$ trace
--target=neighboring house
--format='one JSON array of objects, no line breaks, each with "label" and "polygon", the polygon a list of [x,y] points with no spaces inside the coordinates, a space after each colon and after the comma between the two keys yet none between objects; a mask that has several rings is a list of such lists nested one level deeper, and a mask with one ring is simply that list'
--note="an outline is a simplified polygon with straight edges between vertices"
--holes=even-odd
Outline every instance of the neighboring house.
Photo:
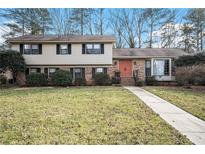
[{"label": "neighboring house", "polygon": [[176,49],[134,49],[130,48],[124,49],[118,49],[114,48],[115,41],[115,37],[111,36],[78,36],[74,35],[66,36],[57,36],[27,35],[7,40],[13,50],[17,50],[18,52],[22,53],[28,66],[26,74],[37,72],[45,73],[49,76],[53,73],[58,69],[69,70],[72,74],[74,78],[81,77],[85,78],[88,85],[91,85],[93,82],[93,76],[97,73],[101,72],[108,73],[112,77],[116,72],[120,71],[122,83],[127,84],[134,84],[133,77],[133,73],[136,72],[140,80],[145,80],[145,77],[155,75],[157,80],[162,81],[170,81],[174,80],[174,70],[173,59],[174,59],[185,54],[182,50]]}]

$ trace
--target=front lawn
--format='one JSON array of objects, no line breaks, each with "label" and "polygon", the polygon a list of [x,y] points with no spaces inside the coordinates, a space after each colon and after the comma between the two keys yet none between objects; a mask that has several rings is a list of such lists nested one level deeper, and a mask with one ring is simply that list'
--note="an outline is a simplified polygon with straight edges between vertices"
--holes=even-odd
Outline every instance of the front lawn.
[{"label": "front lawn", "polygon": [[18,90],[11,89],[1,90],[0,95],[0,144],[191,144],[191,142],[169,125],[156,114],[154,113],[143,103],[139,99],[126,89],[119,87],[84,87],[80,88],[38,88]]},{"label": "front lawn", "polygon": [[196,90],[189,89],[185,89],[181,87],[145,87],[144,89],[148,90],[149,91],[170,102],[183,109],[188,112],[189,112],[205,121],[205,90],[201,88],[201,91],[200,89]]}]

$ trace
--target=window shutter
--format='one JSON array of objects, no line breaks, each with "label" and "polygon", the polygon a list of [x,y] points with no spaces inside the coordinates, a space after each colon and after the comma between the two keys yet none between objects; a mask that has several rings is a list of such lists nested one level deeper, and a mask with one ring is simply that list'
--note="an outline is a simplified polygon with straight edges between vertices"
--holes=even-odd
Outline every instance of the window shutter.
[{"label": "window shutter", "polygon": [[85,68],[82,68],[82,78],[86,79],[85,78]]},{"label": "window shutter", "polygon": [[95,68],[92,68],[92,78],[96,77],[95,76]]},{"label": "window shutter", "polygon": [[26,68],[26,75],[29,75],[29,68]]},{"label": "window shutter", "polygon": [[70,68],[70,72],[73,79],[73,68]]},{"label": "window shutter", "polygon": [[39,68],[37,68],[37,73],[41,73],[41,69]]},{"label": "window shutter", "polygon": [[24,45],[22,44],[20,44],[20,54],[23,54],[23,49]]},{"label": "window shutter", "polygon": [[68,44],[68,48],[67,46],[68,50],[68,54],[71,54],[71,44]]},{"label": "window shutter", "polygon": [[58,43],[56,46],[56,54],[60,54],[60,45]]},{"label": "window shutter", "polygon": [[101,54],[104,54],[104,44],[101,44]]},{"label": "window shutter", "polygon": [[39,54],[42,54],[42,44],[39,44]]},{"label": "window shutter", "polygon": [[104,68],[104,74],[107,74],[107,68]]},{"label": "window shutter", "polygon": [[45,75],[48,75],[48,68],[44,68],[44,71]]},{"label": "window shutter", "polygon": [[82,44],[82,54],[85,54],[85,44]]}]

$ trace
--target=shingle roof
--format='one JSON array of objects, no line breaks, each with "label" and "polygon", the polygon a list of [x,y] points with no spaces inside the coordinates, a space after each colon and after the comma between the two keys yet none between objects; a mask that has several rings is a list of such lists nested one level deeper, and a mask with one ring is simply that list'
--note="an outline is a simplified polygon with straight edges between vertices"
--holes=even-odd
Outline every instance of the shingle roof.
[{"label": "shingle roof", "polygon": [[176,58],[183,55],[187,55],[186,54],[183,50],[179,49],[175,49],[161,48],[142,48],[125,48],[119,49],[121,48],[115,48],[117,49],[113,49],[113,58],[143,58],[166,57],[171,57]]},{"label": "shingle roof", "polygon": [[115,37],[110,35],[102,35],[104,36],[98,35],[82,35],[84,36],[78,35],[66,35],[62,36],[54,35],[26,35],[22,36],[13,38],[7,40],[7,42],[13,43],[24,42],[70,42],[74,43],[83,42],[115,42]]}]

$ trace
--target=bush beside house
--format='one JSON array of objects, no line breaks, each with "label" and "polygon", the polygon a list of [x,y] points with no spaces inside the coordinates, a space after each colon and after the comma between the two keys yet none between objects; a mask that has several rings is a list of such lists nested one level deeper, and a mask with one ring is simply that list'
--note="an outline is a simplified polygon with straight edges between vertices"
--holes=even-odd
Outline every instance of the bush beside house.
[{"label": "bush beside house", "polygon": [[192,66],[185,66],[176,68],[176,80],[177,84],[182,86],[199,85],[205,85],[205,65],[194,65]]},{"label": "bush beside house", "polygon": [[7,79],[6,76],[2,75],[0,75],[0,85],[5,85],[7,83]]},{"label": "bush beside house", "polygon": [[45,74],[41,73],[33,73],[29,74],[26,78],[27,82],[26,80],[28,86],[46,86],[48,84],[47,77]]},{"label": "bush beside house", "polygon": [[86,85],[86,81],[85,78],[81,78],[83,77],[79,78],[76,78],[74,82],[75,85],[78,86],[82,86]]},{"label": "bush beside house", "polygon": [[110,85],[111,83],[109,75],[105,73],[97,73],[94,78],[95,84],[98,85]]},{"label": "bush beside house", "polygon": [[145,84],[150,86],[154,86],[158,85],[158,82],[155,78],[155,76],[150,76],[152,77],[146,77],[145,82]]},{"label": "bush beside house", "polygon": [[26,66],[26,65],[25,61],[23,57],[19,52],[11,50],[1,50],[0,53],[0,60],[1,60],[0,64],[0,68],[3,73],[4,73],[8,70],[12,72],[12,75],[14,79],[14,81],[18,81],[18,74],[25,72]]},{"label": "bush beside house", "polygon": [[176,74],[175,75],[177,84],[179,85],[188,87],[192,85],[205,85],[205,53],[197,53],[199,54],[192,55],[188,55],[179,57],[175,62],[176,66],[177,66],[176,70]]},{"label": "bush beside house", "polygon": [[57,70],[56,72],[51,75],[51,81],[54,85],[59,86],[68,86],[72,85],[72,76],[70,72],[65,70]]}]

